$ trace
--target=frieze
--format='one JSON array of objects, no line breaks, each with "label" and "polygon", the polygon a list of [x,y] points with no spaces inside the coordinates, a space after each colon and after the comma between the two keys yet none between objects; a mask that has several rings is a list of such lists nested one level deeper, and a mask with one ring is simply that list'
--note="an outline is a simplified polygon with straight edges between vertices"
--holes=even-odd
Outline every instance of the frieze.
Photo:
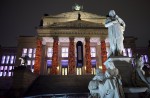
[{"label": "frieze", "polygon": [[90,36],[94,37],[101,36],[107,36],[107,32],[52,32],[50,33],[38,33],[38,35],[42,37],[47,36],[60,36],[64,37],[75,36]]}]

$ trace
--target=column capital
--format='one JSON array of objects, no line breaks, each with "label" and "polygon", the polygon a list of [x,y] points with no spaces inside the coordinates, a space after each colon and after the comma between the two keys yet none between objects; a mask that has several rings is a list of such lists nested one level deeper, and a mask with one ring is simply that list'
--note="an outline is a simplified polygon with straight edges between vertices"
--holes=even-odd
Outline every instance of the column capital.
[{"label": "column capital", "polygon": [[86,39],[89,40],[90,40],[90,37],[85,37],[85,41]]},{"label": "column capital", "polygon": [[85,41],[88,42],[90,42],[90,37],[85,37]]},{"label": "column capital", "polygon": [[46,45],[46,42],[43,37],[42,41],[42,45]]},{"label": "column capital", "polygon": [[74,41],[75,38],[73,37],[69,37],[70,42],[71,41]]},{"label": "column capital", "polygon": [[56,36],[52,38],[57,41],[58,39],[58,37]]},{"label": "column capital", "polygon": [[105,41],[106,39],[106,37],[102,36],[100,37],[100,41]]}]

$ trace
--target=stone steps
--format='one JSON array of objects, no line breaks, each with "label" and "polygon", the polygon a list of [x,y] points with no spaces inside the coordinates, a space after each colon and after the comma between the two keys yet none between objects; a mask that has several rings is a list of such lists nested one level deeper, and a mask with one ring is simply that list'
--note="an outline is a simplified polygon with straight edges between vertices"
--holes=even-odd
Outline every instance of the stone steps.
[{"label": "stone steps", "polygon": [[75,93],[89,93],[88,87],[89,81],[95,76],[91,75],[81,75],[83,76],[71,75],[64,76],[58,75],[48,75],[50,76],[46,75],[48,76],[39,76],[32,84],[29,88],[25,95],[26,96],[30,96],[46,94],[58,94]]}]

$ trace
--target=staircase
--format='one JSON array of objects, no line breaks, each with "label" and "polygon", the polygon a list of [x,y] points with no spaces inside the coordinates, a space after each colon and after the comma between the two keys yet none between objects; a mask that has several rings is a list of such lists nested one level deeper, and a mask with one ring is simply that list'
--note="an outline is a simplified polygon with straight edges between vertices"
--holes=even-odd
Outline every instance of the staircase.
[{"label": "staircase", "polygon": [[46,76],[39,76],[32,84],[27,91],[24,96],[26,97],[37,96],[45,96],[58,95],[62,95],[66,96],[72,94],[79,95],[83,95],[89,93],[88,87],[89,81],[95,76],[91,75],[83,75],[79,76],[75,75],[69,75],[65,76],[57,75],[48,75]]}]

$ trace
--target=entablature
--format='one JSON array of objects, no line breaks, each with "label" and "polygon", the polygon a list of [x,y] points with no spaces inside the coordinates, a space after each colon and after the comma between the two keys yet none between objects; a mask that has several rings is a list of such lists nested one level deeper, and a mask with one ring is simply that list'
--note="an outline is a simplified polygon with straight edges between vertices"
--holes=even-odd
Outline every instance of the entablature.
[{"label": "entablature", "polygon": [[107,28],[102,28],[104,29],[37,29],[38,35],[39,36],[44,37],[48,36],[52,36],[67,37],[73,37],[71,36],[78,37],[92,37],[105,36],[105,38],[108,34],[108,32]]}]

